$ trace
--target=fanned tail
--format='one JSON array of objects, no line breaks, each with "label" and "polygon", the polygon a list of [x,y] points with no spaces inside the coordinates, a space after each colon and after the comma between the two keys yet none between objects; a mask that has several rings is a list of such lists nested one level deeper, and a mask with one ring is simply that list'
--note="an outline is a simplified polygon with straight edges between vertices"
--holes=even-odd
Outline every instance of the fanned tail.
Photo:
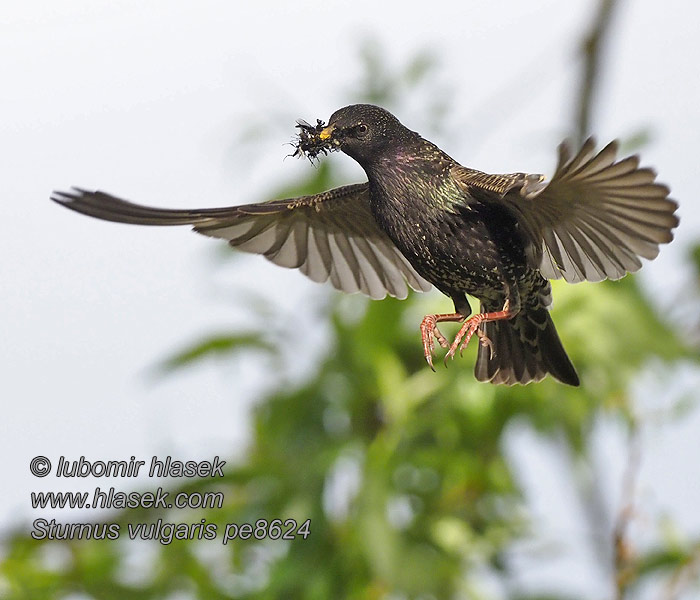
[{"label": "fanned tail", "polygon": [[[538,304],[524,307],[513,319],[485,323],[485,333],[491,342],[491,347],[481,344],[479,348],[475,370],[475,375],[478,380],[507,385],[524,384],[534,381],[541,381],[548,373],[561,382],[573,386],[579,386],[579,379],[575,369],[562,345],[548,310],[544,305]],[[482,312],[499,309],[486,304],[482,306]]]}]

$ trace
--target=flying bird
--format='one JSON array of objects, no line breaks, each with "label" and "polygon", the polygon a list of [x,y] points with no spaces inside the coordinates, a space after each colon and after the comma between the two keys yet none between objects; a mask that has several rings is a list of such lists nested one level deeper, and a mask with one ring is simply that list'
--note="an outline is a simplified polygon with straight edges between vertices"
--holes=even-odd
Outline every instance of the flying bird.
[{"label": "flying bird", "polygon": [[[637,155],[617,160],[618,143],[613,141],[597,153],[591,138],[574,154],[567,144],[560,145],[557,168],[548,183],[543,175],[522,173],[490,174],[462,166],[435,145],[404,126],[389,112],[374,105],[358,104],[336,110],[327,124],[319,120],[314,127],[300,120],[296,154],[312,158],[338,149],[361,164],[368,180],[314,195],[222,208],[180,210],[145,207],[102,192],[73,188],[68,192],[54,192],[51,199],[75,211],[107,221],[145,225],[191,225],[196,232],[225,240],[240,250],[261,254],[278,265],[299,270],[317,283],[329,280],[338,291],[363,293],[377,300],[387,295],[405,299],[409,288],[424,292],[434,286],[454,301],[454,313],[426,315],[420,326],[425,359],[432,369],[435,342],[446,349],[445,364],[476,335],[479,341],[475,372],[477,380],[509,385],[539,381],[548,374],[567,385],[579,385],[579,377],[563,347],[549,313],[552,300],[550,279],[562,278],[569,282],[617,279],[642,267],[640,258],[655,259],[661,243],[669,243],[678,224],[677,203],[668,198],[670,188],[657,182],[654,170],[640,167]],[[451,344],[437,326],[444,321],[463,323]],[[479,299],[480,311],[473,315],[467,295]]]}]

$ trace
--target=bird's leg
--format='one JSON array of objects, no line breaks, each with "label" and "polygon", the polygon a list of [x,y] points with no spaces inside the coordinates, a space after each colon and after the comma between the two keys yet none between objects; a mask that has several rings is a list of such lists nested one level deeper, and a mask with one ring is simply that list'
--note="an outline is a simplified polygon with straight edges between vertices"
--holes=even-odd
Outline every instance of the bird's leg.
[{"label": "bird's leg", "polygon": [[467,319],[457,334],[445,357],[445,364],[449,358],[453,358],[458,348],[461,353],[466,348],[472,336],[476,332],[482,344],[489,346],[493,353],[493,346],[491,341],[484,333],[479,330],[480,325],[487,322],[510,319],[519,311],[517,306],[515,310],[510,309],[511,304],[510,299],[506,299],[502,310],[498,311],[483,313],[477,313]]},{"label": "bird's leg", "polygon": [[435,371],[433,364],[432,357],[434,349],[434,340],[437,340],[440,345],[446,349],[449,345],[447,340],[437,327],[437,322],[457,322],[466,319],[463,314],[456,312],[456,313],[428,315],[424,317],[420,327],[421,331],[425,358],[432,370]]}]

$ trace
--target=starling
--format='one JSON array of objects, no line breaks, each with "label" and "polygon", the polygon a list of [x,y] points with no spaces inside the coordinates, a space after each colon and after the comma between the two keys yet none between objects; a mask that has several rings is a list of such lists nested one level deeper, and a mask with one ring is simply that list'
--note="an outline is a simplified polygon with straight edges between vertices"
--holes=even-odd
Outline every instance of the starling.
[{"label": "starling", "polygon": [[[334,288],[351,293],[359,291],[377,300],[389,295],[405,299],[409,288],[423,292],[434,286],[454,301],[454,313],[426,315],[420,326],[425,358],[431,368],[435,341],[447,349],[445,362],[468,344],[475,333],[480,341],[474,373],[477,379],[504,385],[542,380],[548,373],[565,384],[579,385],[579,377],[564,349],[550,317],[551,293],[550,279],[563,278],[568,282],[614,280],[641,268],[640,258],[655,259],[661,243],[671,242],[677,222],[677,203],[668,198],[669,188],[656,182],[654,170],[640,167],[636,155],[617,161],[617,142],[612,142],[596,154],[594,141],[589,138],[575,155],[565,143],[560,146],[557,169],[548,184],[542,175],[521,173],[489,174],[463,166],[380,107],[360,103],[340,109],[332,115],[327,126],[321,120],[314,126],[300,120],[296,154],[311,158],[338,149],[356,160],[366,172],[367,182],[337,188],[315,195],[222,208],[175,210],[146,207],[100,192],[77,188],[52,194],[53,200],[73,210],[108,221],[149,225],[191,225],[199,233],[227,240],[233,247],[261,255],[281,266],[299,269],[315,282],[330,280]],[[441,322],[464,323],[450,345],[437,326]],[[480,311],[472,316],[467,294],[480,300]]]}]

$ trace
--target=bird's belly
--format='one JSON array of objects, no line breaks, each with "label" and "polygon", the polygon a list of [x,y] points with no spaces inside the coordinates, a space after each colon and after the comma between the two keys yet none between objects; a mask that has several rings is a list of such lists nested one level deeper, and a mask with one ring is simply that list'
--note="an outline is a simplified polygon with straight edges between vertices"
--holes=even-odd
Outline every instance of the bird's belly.
[{"label": "bird's belly", "polygon": [[397,232],[394,237],[395,243],[419,274],[445,293],[460,292],[483,298],[501,296],[511,268],[503,259],[502,252],[479,224],[460,223],[458,230],[445,223],[423,223],[416,219],[410,227]]},{"label": "bird's belly", "polygon": [[444,293],[450,295],[467,294],[483,299],[502,298],[509,287],[516,286],[527,271],[523,241],[516,229],[515,218],[489,205],[473,202],[468,205],[441,205],[427,200],[438,193],[426,194],[419,200],[414,196],[394,197],[379,188],[373,197],[372,210],[377,221],[418,273]]}]

